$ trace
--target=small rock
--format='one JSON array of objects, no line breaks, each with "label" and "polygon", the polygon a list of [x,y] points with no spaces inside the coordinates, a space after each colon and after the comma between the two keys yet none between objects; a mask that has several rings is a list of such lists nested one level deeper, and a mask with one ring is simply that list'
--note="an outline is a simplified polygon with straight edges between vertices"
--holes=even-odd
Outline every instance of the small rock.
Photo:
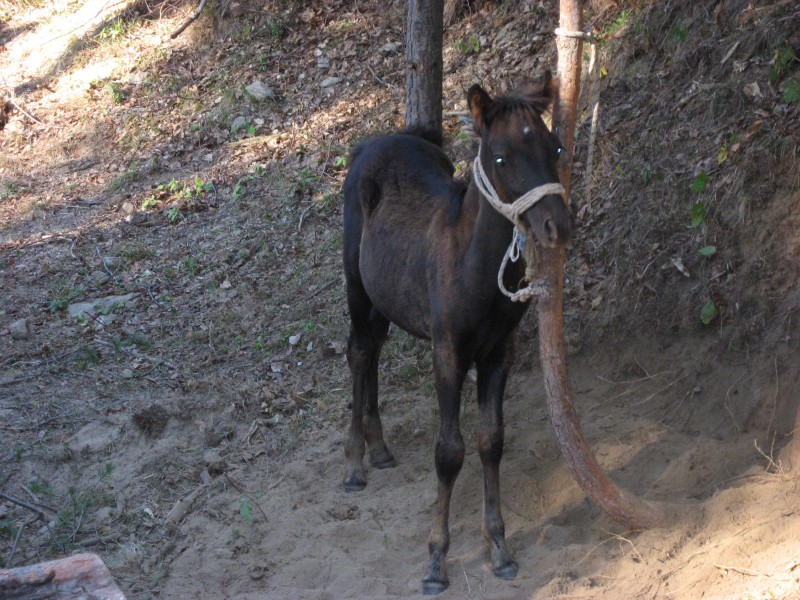
[{"label": "small rock", "polygon": [[322,56],[318,59],[317,63],[317,67],[321,69],[328,69],[330,66],[330,59],[324,56]]},{"label": "small rock", "polygon": [[381,52],[385,54],[392,54],[398,51],[402,47],[402,43],[398,42],[392,42],[386,44],[381,48]]},{"label": "small rock", "polygon": [[102,258],[103,265],[109,269],[117,267],[120,265],[120,257],[106,256]]},{"label": "small rock", "polygon": [[229,279],[226,278],[220,285],[220,289],[226,290],[231,288],[232,284],[230,283]]},{"label": "small rock", "polygon": [[274,99],[275,95],[273,90],[260,81],[256,80],[245,88],[248,93],[257,101],[261,101],[265,99]]},{"label": "small rock", "polygon": [[16,340],[30,339],[31,334],[30,325],[27,320],[28,319],[22,318],[10,323],[8,327],[11,337]]},{"label": "small rock", "polygon": [[96,523],[100,525],[104,524],[109,521],[111,517],[113,512],[113,508],[106,506],[98,509],[95,513],[95,519]]},{"label": "small rock", "polygon": [[288,341],[291,346],[296,346],[299,342],[301,338],[301,334],[299,334],[295,335],[289,336]]},{"label": "small rock", "polygon": [[321,86],[322,88],[326,88],[334,86],[341,82],[341,78],[337,77],[328,77],[322,81]]},{"label": "small rock", "polygon": [[68,309],[68,313],[71,318],[94,316],[101,313],[108,314],[116,308],[120,306],[131,307],[134,300],[140,295],[137,293],[130,293],[130,294],[105,297],[86,302],[80,302],[69,305]]},{"label": "small rock", "polygon": [[129,215],[133,213],[135,211],[135,207],[133,203],[129,202],[124,202],[122,205],[122,211]]},{"label": "small rock", "polygon": [[120,371],[120,376],[124,379],[131,379],[134,377],[134,373],[132,369],[129,368],[125,368]]},{"label": "small rock", "polygon": [[284,414],[293,412],[296,406],[295,402],[294,402],[289,398],[278,398],[274,399],[271,403],[271,407],[274,412],[279,412]]},{"label": "small rock", "polygon": [[243,128],[247,125],[247,119],[242,116],[237,116],[233,121],[230,128],[231,133],[235,133],[239,130]]},{"label": "small rock", "polygon": [[105,284],[109,279],[108,274],[102,271],[93,271],[89,276],[89,280],[93,286],[99,286]]}]

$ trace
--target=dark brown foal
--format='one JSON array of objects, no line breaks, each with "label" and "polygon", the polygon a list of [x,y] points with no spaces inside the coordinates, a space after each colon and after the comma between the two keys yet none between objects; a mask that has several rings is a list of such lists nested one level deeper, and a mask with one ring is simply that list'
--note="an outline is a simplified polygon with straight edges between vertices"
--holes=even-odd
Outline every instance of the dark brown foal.
[{"label": "dark brown foal", "polygon": [[529,303],[512,301],[498,288],[498,271],[506,289],[516,290],[525,274],[524,262],[503,260],[512,249],[515,227],[528,236],[528,242],[552,247],[569,243],[573,221],[555,170],[561,146],[540,118],[554,98],[555,85],[548,72],[541,81],[494,100],[477,85],[468,90],[468,102],[481,143],[475,171],[484,173],[482,185],[453,180],[454,166],[439,147],[419,135],[397,134],[374,138],[356,147],[344,188],[344,261],[351,326],[347,355],[353,378],[352,419],[346,444],[345,490],[358,492],[367,484],[362,460],[368,448],[371,465],[380,469],[396,464],[384,441],[378,406],[378,358],[391,321],[412,334],[432,341],[435,384],[440,416],[435,455],[438,489],[434,520],[429,540],[430,561],[422,592],[433,595],[447,588],[446,556],[449,544],[448,514],[453,486],[463,464],[465,448],[459,422],[462,386],[469,367],[476,365],[480,419],[477,444],[484,471],[484,514],[482,530],[489,546],[493,571],[497,577],[514,578],[518,567],[508,547],[500,507],[499,465],[503,451],[503,395],[512,358],[513,334]]}]

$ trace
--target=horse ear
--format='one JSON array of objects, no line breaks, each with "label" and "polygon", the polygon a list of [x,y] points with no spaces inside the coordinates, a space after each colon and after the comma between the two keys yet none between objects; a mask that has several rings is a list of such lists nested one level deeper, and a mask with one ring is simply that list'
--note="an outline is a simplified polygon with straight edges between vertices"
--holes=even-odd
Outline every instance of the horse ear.
[{"label": "horse ear", "polygon": [[482,135],[484,128],[488,125],[486,117],[488,110],[494,101],[491,98],[479,85],[475,84],[467,91],[467,99],[470,112],[474,122],[475,130],[478,135]]},{"label": "horse ear", "polygon": [[551,71],[547,69],[540,80],[539,85],[541,85],[541,94],[551,102],[555,101],[558,95],[558,81],[552,77]]}]

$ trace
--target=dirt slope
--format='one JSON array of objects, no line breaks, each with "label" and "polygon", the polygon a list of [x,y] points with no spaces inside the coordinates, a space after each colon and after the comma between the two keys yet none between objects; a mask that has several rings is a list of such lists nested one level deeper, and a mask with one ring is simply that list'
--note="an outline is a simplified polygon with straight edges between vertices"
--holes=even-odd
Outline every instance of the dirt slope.
[{"label": "dirt slope", "polygon": [[[385,430],[399,467],[369,473],[365,492],[345,495],[340,486],[350,380],[343,352],[348,326],[339,264],[341,188],[349,148],[358,138],[400,126],[403,94],[403,2],[232,3],[226,17],[211,10],[173,42],[168,38],[189,12],[174,4],[4,6],[0,66],[9,102],[0,139],[0,485],[3,493],[45,506],[50,530],[17,505],[0,504],[0,555],[15,566],[88,549],[100,553],[129,598],[403,598],[419,596],[434,498],[433,436],[436,426],[429,350],[396,330],[384,350],[381,383]],[[792,93],[800,83],[800,15],[794,2],[589,2],[586,13],[600,40],[602,117],[594,154],[591,202],[586,193],[589,110],[580,126],[573,201],[580,225],[567,267],[567,318],[571,382],[587,438],[614,479],[638,495],[685,504],[684,517],[667,530],[627,532],[586,501],[558,453],[546,416],[532,314],[524,323],[507,403],[507,444],[502,468],[504,516],[521,574],[511,583],[493,578],[480,531],[481,471],[474,441],[477,417],[473,390],[466,393],[462,420],[468,452],[452,508],[448,598],[800,598],[800,529],[795,431],[800,373],[797,360],[800,232],[800,106]],[[475,145],[462,132],[463,90],[476,81],[497,92],[554,65],[553,6],[521,0],[467,13],[446,32],[445,81],[448,151],[464,170]]]}]

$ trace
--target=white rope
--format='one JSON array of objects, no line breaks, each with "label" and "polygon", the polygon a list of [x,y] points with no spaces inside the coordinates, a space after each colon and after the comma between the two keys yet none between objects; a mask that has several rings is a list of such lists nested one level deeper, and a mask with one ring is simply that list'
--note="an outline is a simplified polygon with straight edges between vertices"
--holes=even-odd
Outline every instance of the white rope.
[{"label": "white rope", "polygon": [[[512,240],[502,260],[497,279],[498,286],[502,293],[515,302],[526,302],[534,295],[536,291],[532,282],[535,272],[538,255],[533,240],[528,241],[528,228],[521,216],[547,195],[560,195],[568,208],[569,202],[566,196],[564,187],[559,183],[549,183],[538,186],[528,191],[510,204],[502,202],[498,194],[484,170],[480,159],[481,155],[481,148],[479,144],[478,153],[473,164],[473,177],[477,187],[481,193],[495,210],[514,224],[514,231]],[[503,281],[504,272],[509,260],[516,263],[522,251],[526,262],[526,269],[524,281],[529,282],[529,286],[511,294],[505,287]]]}]

